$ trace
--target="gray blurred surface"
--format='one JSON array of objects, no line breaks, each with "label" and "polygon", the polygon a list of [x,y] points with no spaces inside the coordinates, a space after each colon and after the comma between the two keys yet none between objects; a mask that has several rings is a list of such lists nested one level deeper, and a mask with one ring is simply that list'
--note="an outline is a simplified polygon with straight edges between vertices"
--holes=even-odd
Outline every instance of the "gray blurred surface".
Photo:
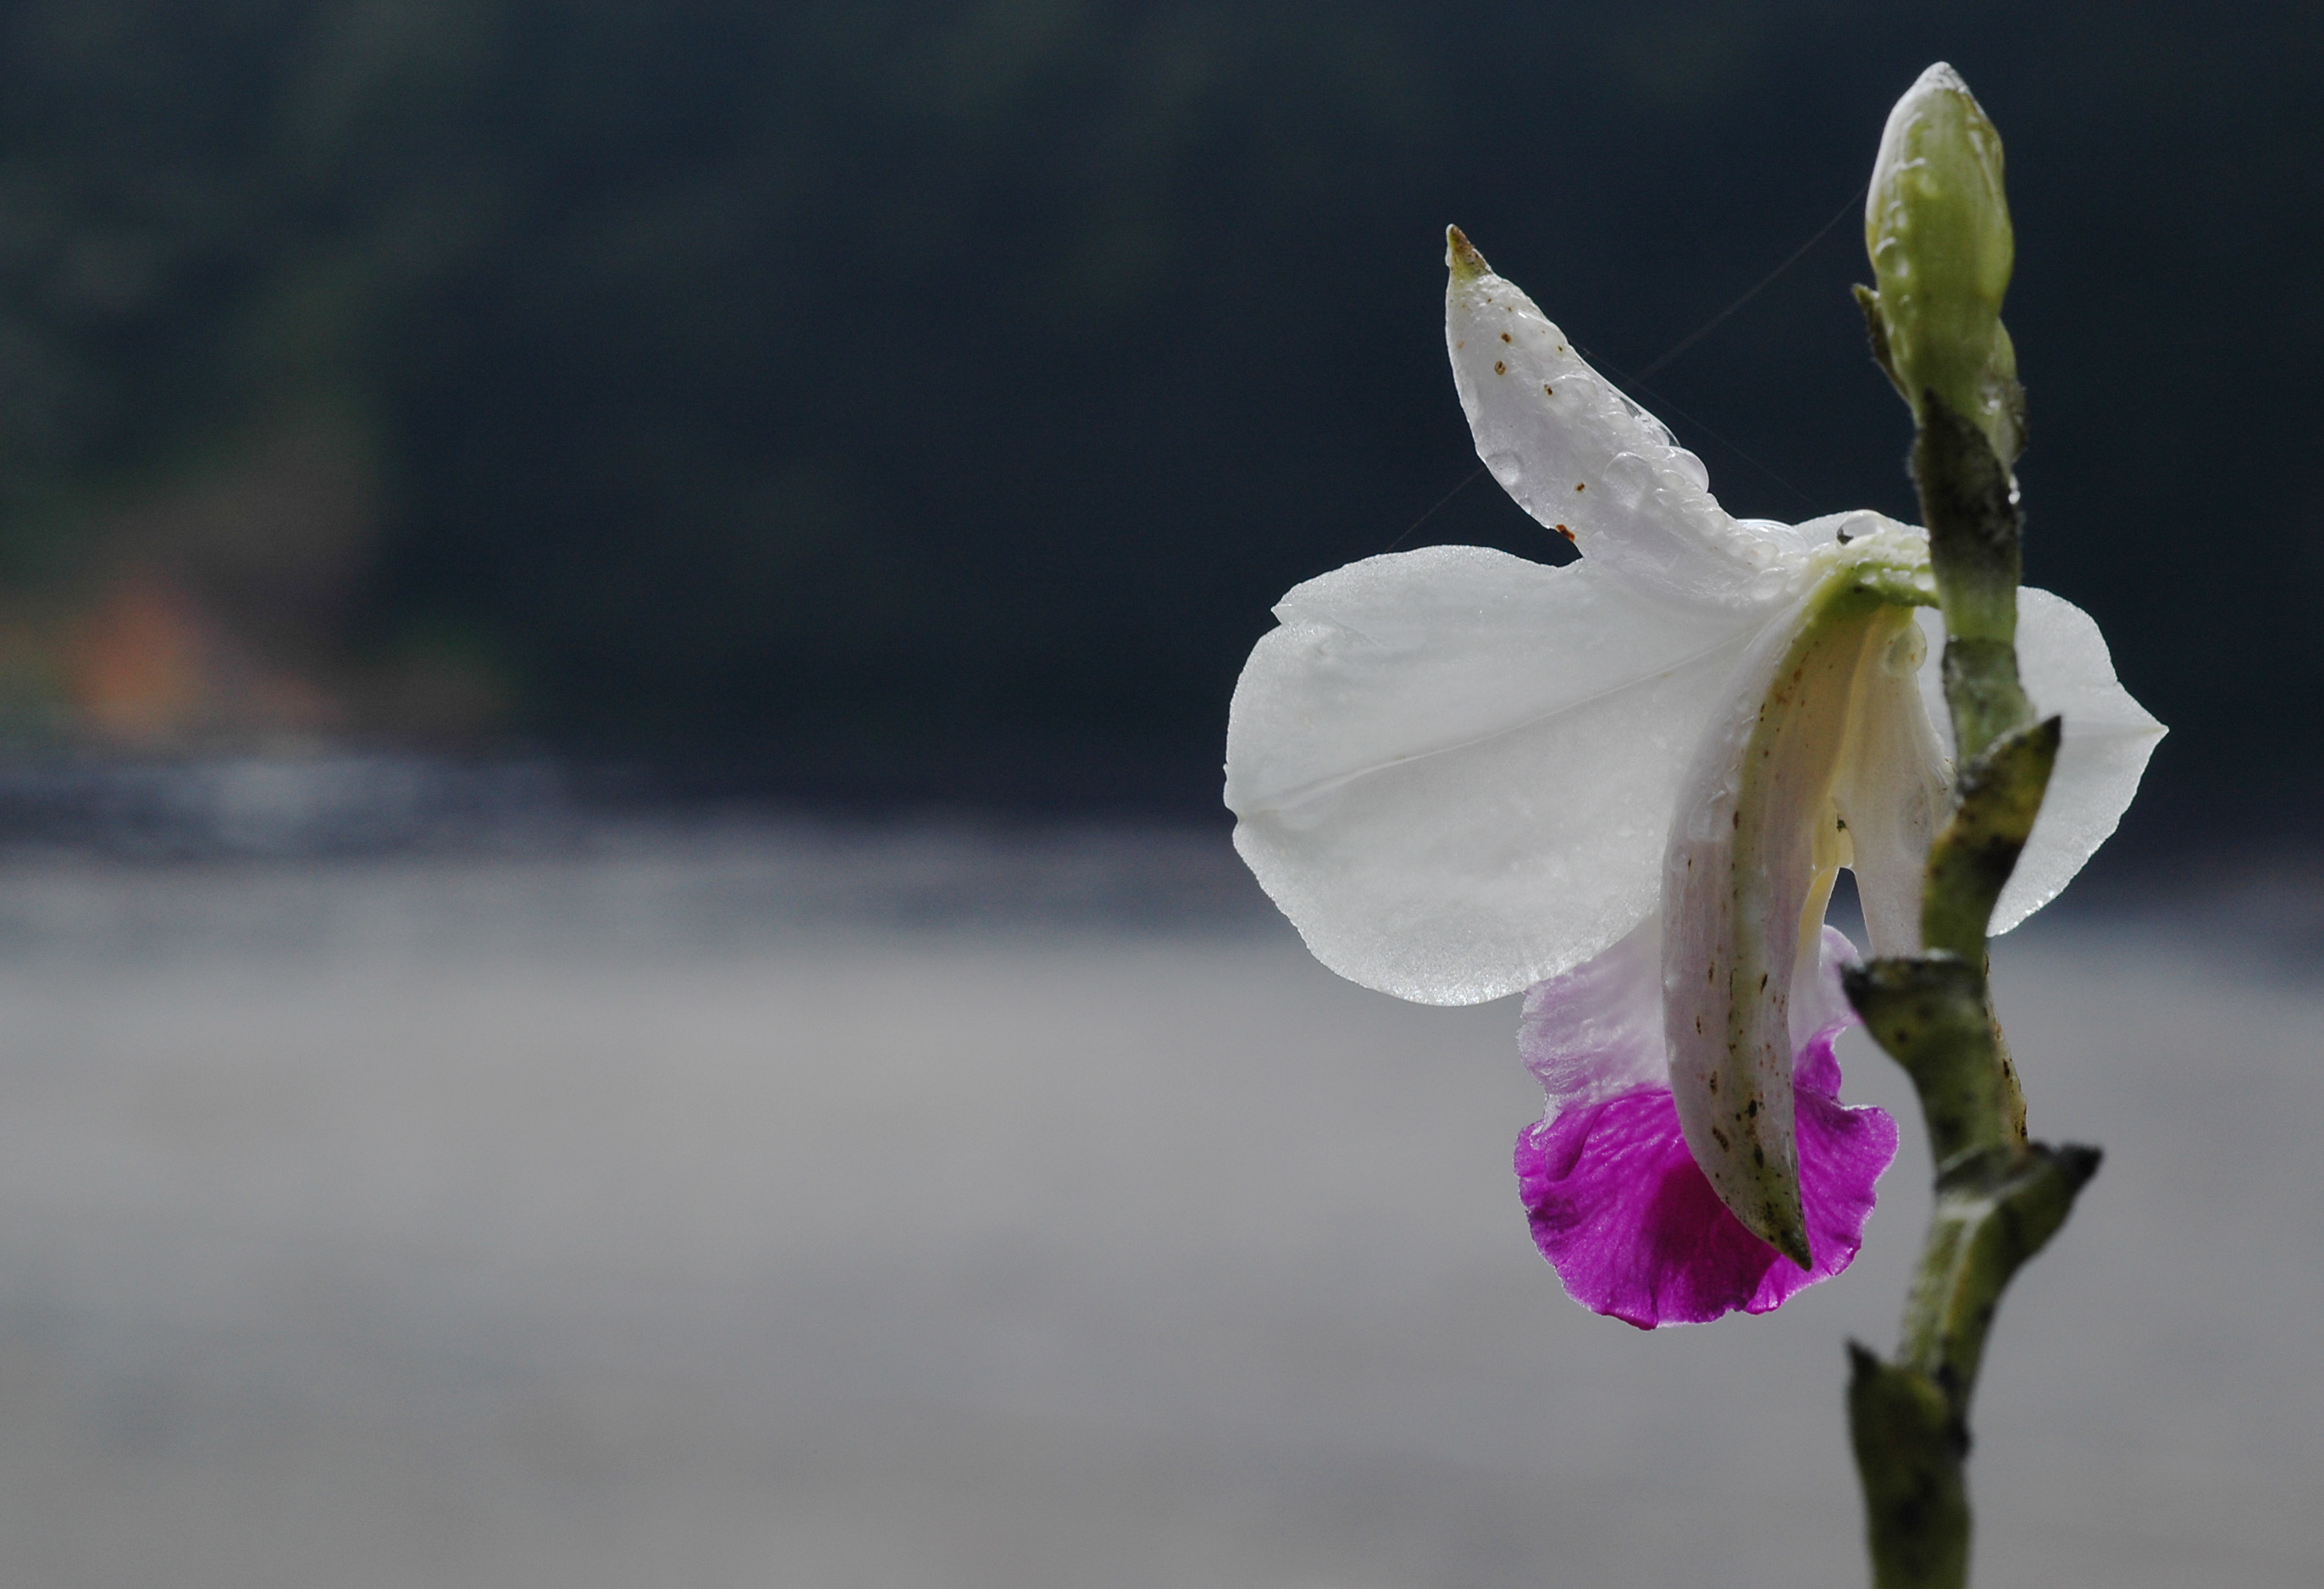
[{"label": "gray blurred surface", "polygon": [[[1855,1501],[1840,1421],[1843,1338],[1887,1339],[1926,1198],[1914,1124],[1857,1270],[1766,1318],[1647,1335],[1579,1312],[1529,1249],[1506,1161],[1539,1095],[1513,1058],[1514,1009],[1417,1010],[1342,984],[1313,964],[1203,840],[892,836],[851,842],[780,831],[516,857],[168,868],[18,859],[0,872],[0,1574],[7,1586],[537,1585],[1389,1586],[1860,1584]],[[1997,956],[2003,1002],[2043,1133],[2103,1141],[2107,1166],[2058,1246],[2021,1280],[2000,1324],[1978,1412],[1980,1585],[2312,1585],[2324,1578],[2324,1181],[2318,1170],[2324,981],[2254,957],[2194,910],[2135,926],[2036,921]],[[1904,1107],[1900,1077],[1858,1042],[1849,1094]]]}]

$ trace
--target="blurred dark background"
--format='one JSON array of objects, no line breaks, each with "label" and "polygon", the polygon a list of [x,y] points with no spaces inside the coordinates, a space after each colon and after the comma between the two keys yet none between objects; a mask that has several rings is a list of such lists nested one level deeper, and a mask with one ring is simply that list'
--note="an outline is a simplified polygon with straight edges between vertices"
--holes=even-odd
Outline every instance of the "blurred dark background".
[{"label": "blurred dark background", "polygon": [[350,744],[638,768],[660,789],[829,803],[1214,817],[1224,704],[1243,656],[1286,586],[1403,539],[1556,550],[1483,479],[1406,531],[1475,467],[1441,350],[1441,227],[1455,220],[1613,374],[1647,367],[1849,210],[1775,282],[1637,393],[1704,457],[1730,510],[1790,520],[1865,503],[1910,518],[1906,415],[1868,362],[1846,284],[1866,275],[1854,208],[1888,106],[1932,59],[1960,67],[2006,136],[2020,260],[2008,314],[2033,400],[2028,574],[2097,614],[2131,688],[2173,728],[2124,837],[2132,855],[2305,833],[2316,819],[2324,520],[2314,488],[2324,207],[2316,140],[2324,9],[2301,5],[1375,4],[654,0],[15,0],[0,14],[0,702],[19,761]]}]

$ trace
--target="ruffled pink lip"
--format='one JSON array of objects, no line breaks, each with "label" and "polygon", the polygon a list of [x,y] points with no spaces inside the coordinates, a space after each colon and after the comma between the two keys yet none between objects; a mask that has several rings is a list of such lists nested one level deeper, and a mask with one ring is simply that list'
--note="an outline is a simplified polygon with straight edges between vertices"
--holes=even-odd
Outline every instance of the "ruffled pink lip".
[{"label": "ruffled pink lip", "polygon": [[1790,1003],[1794,1032],[1812,1032],[1797,1048],[1792,1080],[1794,1128],[1812,1264],[1804,1270],[1749,1233],[1723,1205],[1686,1147],[1669,1080],[1661,973],[1661,921],[1652,917],[1596,957],[1529,990],[1519,1029],[1519,1052],[1549,1096],[1548,1116],[1519,1137],[1514,1161],[1535,1241],[1577,1302],[1641,1327],[1709,1321],[1732,1311],[1767,1312],[1805,1287],[1842,1271],[1857,1254],[1875,1200],[1874,1185],[1897,1150],[1897,1128],[1883,1111],[1840,1104],[1841,1076],[1832,1045],[1858,1020],[1840,987],[1839,969],[1857,957],[1847,938],[1827,927],[1817,942],[1813,975],[1799,977]]},{"label": "ruffled pink lip", "polygon": [[1642,1085],[1609,1096],[1576,1102],[1526,1131],[1516,1146],[1515,1167],[1536,1243],[1578,1303],[1643,1328],[1712,1320],[1736,1309],[1756,1314],[1772,1310],[1799,1290],[1844,1270],[1858,1252],[1875,1199],[1874,1184],[1897,1151],[1897,1127],[1883,1110],[1840,1104],[1834,1026],[1812,1038],[1799,1056],[1794,1081],[1802,1186],[1813,1263],[1803,1270],[1754,1236],[1721,1204],[1684,1144],[1672,1093],[1666,1086]]}]

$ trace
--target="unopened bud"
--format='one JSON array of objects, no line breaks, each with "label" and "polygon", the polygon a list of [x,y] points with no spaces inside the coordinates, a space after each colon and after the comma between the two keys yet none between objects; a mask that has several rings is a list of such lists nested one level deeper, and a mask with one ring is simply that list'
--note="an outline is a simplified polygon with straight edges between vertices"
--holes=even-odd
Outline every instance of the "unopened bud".
[{"label": "unopened bud", "polygon": [[2014,239],[2005,195],[2002,140],[1959,75],[1941,61],[1927,69],[1891,111],[1880,144],[1868,198],[1865,236],[1878,290],[1861,296],[1882,363],[1925,426],[1925,406],[1932,393],[1984,434],[2006,468],[2023,449],[2023,404],[2010,339],[2000,320],[2000,308],[2013,268]]}]

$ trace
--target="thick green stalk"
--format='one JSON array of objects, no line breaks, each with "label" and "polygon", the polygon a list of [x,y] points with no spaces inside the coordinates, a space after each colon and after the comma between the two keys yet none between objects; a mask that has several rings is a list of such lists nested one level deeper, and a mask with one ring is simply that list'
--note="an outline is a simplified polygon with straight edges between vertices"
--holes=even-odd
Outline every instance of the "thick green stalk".
[{"label": "thick green stalk", "polygon": [[2022,534],[2013,466],[2024,440],[2024,402],[2000,309],[2015,258],[1999,136],[1957,74],[1941,63],[1927,69],[1891,113],[1875,166],[1867,210],[1867,245],[1878,285],[1857,290],[1877,361],[1914,411],[1913,462],[1948,637],[1941,670],[1958,753],[1955,814],[1931,845],[1923,898],[1922,956],[1874,961],[1847,973],[1846,989],[1875,1039],[1906,1069],[1922,1101],[1935,1169],[1934,1205],[1893,1361],[1852,1344],[1849,1424],[1864,1492],[1876,1589],[1965,1589],[1972,1522],[1964,1479],[1969,1409],[1997,1304],[2015,1273],[2061,1226],[2099,1160],[2098,1150],[2028,1141],[2024,1098],[1987,989],[1987,937],[1994,909],[2037,818],[2061,737],[2059,719],[2038,723],[2020,681],[2015,643]]},{"label": "thick green stalk", "polygon": [[1850,1432],[1866,1498],[1868,1541],[1876,1585],[1964,1585],[1968,1575],[1971,1519],[1961,1467],[1969,1442],[1964,1424],[1941,1390],[1924,1373],[1886,1363],[1861,1344],[1849,1344],[1852,1370],[1848,1396]]},{"label": "thick green stalk", "polygon": [[1931,559],[1948,631],[1941,673],[1961,761],[1969,764],[1998,738],[2030,723],[2034,714],[2019,681],[2014,642],[2022,562],[2019,513],[2010,472],[1992,450],[1983,432],[1931,391],[1924,393],[1913,461],[1923,516],[1931,534]]},{"label": "thick green stalk", "polygon": [[2017,679],[2014,638],[2018,551],[2014,488],[1984,436],[1931,392],[1914,462],[1948,626],[1943,678],[1961,755],[1954,815],[1931,845],[1923,914],[1923,956],[1873,960],[1846,974],[1847,991],[1876,1040],[1906,1069],[1922,1101],[1936,1174],[1934,1205],[1893,1361],[1852,1345],[1849,1426],[1865,1494],[1875,1589],[1965,1589],[1972,1525],[1963,1469],[1969,1445],[1967,1418],[1989,1328],[2009,1280],[2061,1225],[2100,1159],[2097,1149],[2047,1146],[2026,1140],[2023,1095],[1989,999],[1986,938],[1993,910],[2037,817],[2061,736],[2060,719],[2036,723]]},{"label": "thick green stalk", "polygon": [[1954,815],[1931,847],[1921,928],[1925,947],[1966,961],[1981,961],[1992,912],[2036,819],[2062,736],[2062,719],[2053,717],[2005,733],[1961,767],[1956,783],[1958,803]]}]

